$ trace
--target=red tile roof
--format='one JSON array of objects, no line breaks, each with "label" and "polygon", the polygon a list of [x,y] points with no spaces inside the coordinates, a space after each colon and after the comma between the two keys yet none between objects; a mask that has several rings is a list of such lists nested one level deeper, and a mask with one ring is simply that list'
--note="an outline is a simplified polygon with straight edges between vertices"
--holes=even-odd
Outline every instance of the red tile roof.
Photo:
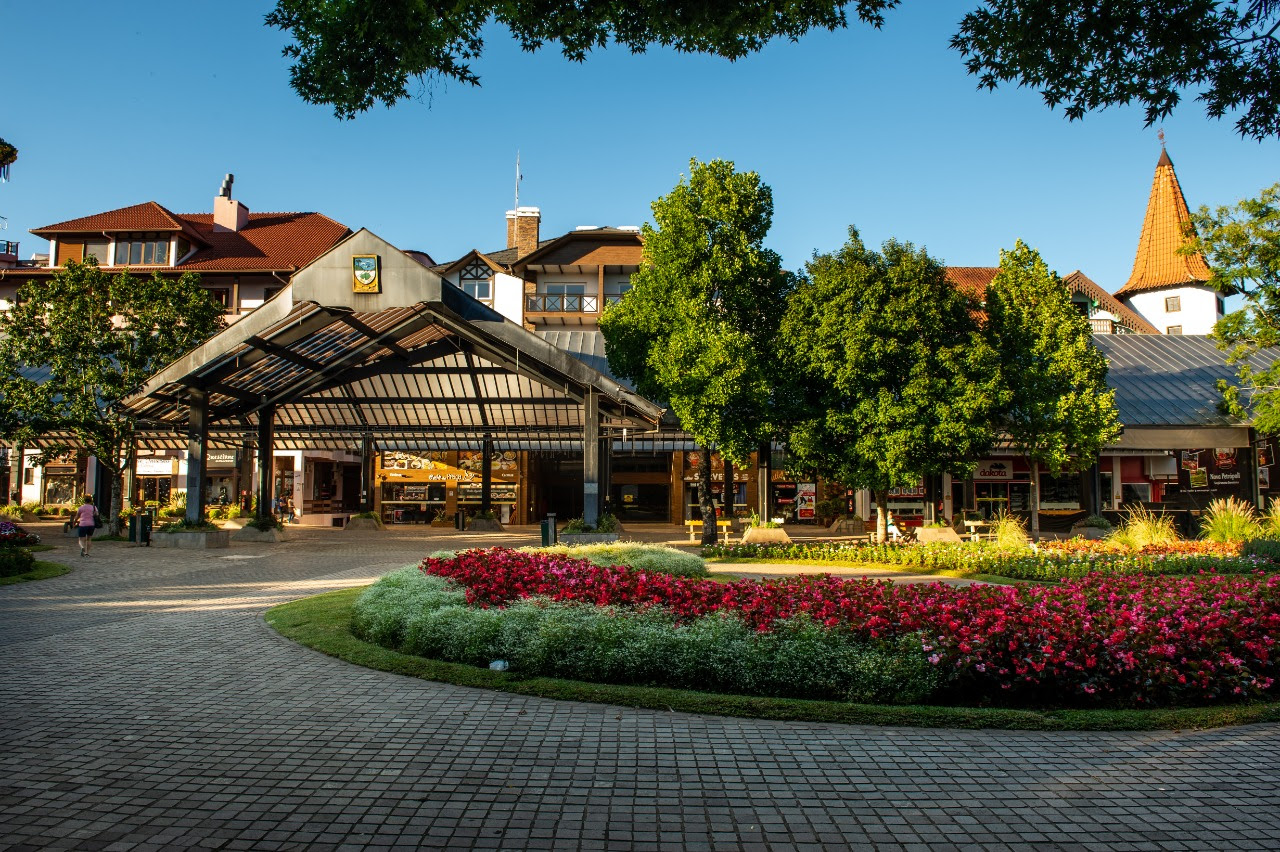
[{"label": "red tile roof", "polygon": [[192,227],[207,247],[201,248],[188,260],[179,264],[177,269],[194,271],[209,270],[239,271],[254,270],[290,270],[304,266],[345,238],[351,232],[346,226],[318,213],[305,212],[301,213],[250,213],[248,225],[239,231],[213,231],[212,214],[182,214],[182,218]]},{"label": "red tile roof", "polygon": [[212,213],[176,214],[154,201],[71,220],[32,230],[36,236],[56,237],[61,234],[99,234],[103,232],[158,231],[182,232],[191,240],[197,250],[189,259],[172,268],[178,271],[287,271],[305,266],[350,233],[346,226],[318,213],[250,213],[247,225],[238,232],[214,230]]},{"label": "red tile roof", "polygon": [[51,236],[60,233],[96,233],[104,231],[179,231],[184,229],[176,216],[161,205],[152,200],[144,203],[70,220],[31,230],[32,234],[39,236]]},{"label": "red tile roof", "polygon": [[981,301],[985,301],[986,290],[999,270],[999,267],[946,267],[947,277],[956,287],[966,294]]},{"label": "red tile roof", "polygon": [[1190,225],[1190,215],[1170,158],[1163,150],[1155,172],[1132,272],[1127,282],[1114,295],[1123,299],[1137,292],[1204,283],[1212,276],[1203,254],[1180,255],[1177,250],[1186,242],[1186,232]]}]

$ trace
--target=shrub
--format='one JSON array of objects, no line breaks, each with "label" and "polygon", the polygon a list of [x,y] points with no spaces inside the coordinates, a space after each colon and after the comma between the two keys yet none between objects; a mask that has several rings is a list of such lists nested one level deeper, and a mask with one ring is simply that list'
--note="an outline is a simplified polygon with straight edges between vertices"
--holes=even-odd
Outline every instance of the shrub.
[{"label": "shrub", "polygon": [[226,513],[222,507],[215,506],[207,509],[207,518],[212,521],[225,519]]},{"label": "shrub", "polygon": [[620,565],[643,571],[657,572],[679,576],[707,577],[706,561],[696,555],[667,546],[632,543],[603,543],[586,545],[557,545],[543,548],[537,547],[520,548],[522,552],[551,554],[588,560],[593,564],[605,566]]},{"label": "shrub", "polygon": [[1217,542],[1243,542],[1260,536],[1263,531],[1252,506],[1238,499],[1232,497],[1213,500],[1202,520],[1201,538]]},{"label": "shrub", "polygon": [[1136,504],[1127,508],[1128,515],[1124,522],[1108,537],[1109,541],[1132,550],[1139,550],[1149,545],[1166,545],[1180,541],[1172,517],[1164,514],[1155,512],[1140,505]]},{"label": "shrub", "polygon": [[185,519],[162,524],[156,531],[164,533],[183,532],[201,532],[220,531],[219,527],[207,521],[200,521],[192,522]]},{"label": "shrub", "polygon": [[681,624],[664,608],[632,609],[526,597],[502,609],[468,606],[458,586],[433,577],[399,571],[383,578],[356,601],[351,630],[363,639],[412,654],[480,666],[502,658],[518,673],[600,682],[670,686],[736,693],[902,703],[922,700],[939,685],[938,670],[927,661],[920,639],[912,637],[890,642],[861,642],[842,632],[827,630],[809,618],[799,618],[770,633],[758,633],[733,613],[713,613]]},{"label": "shrub", "polygon": [[241,518],[243,515],[243,511],[238,504],[231,504],[224,509],[225,518],[229,520],[235,520]]},{"label": "shrub", "polygon": [[26,573],[34,568],[35,562],[34,556],[28,551],[13,547],[0,547],[0,577],[9,577]]},{"label": "shrub", "polygon": [[248,525],[263,532],[274,530],[282,530],[283,526],[280,520],[271,516],[264,518],[257,518]]},{"label": "shrub", "polygon": [[23,513],[21,507],[17,505],[11,504],[10,505],[0,506],[0,518],[18,521],[22,520]]},{"label": "shrub", "polygon": [[[550,556],[494,551],[467,551],[450,560],[427,560],[422,570],[464,585],[471,606],[511,610],[528,605],[546,608],[553,603],[595,607],[600,618],[660,610],[672,619],[677,632],[712,617],[739,619],[755,638],[776,632],[831,655],[831,643],[843,637],[867,654],[887,653],[895,663],[876,662],[883,669],[907,673],[897,677],[915,683],[911,658],[902,651],[915,641],[938,677],[938,690],[965,702],[1044,706],[1149,706],[1245,700],[1272,696],[1280,665],[1280,576],[1221,576],[1210,574],[1178,578],[1092,574],[1055,585],[954,587],[850,580],[827,576],[727,583],[649,574]],[[749,678],[756,691],[774,689],[783,664],[774,652],[769,669],[739,643],[728,650],[743,675],[706,673],[700,688],[713,688],[717,677]],[[613,644],[613,625],[597,626],[577,612],[557,618],[553,632],[571,637],[603,636],[599,644]],[[788,645],[788,651],[820,671],[789,676],[788,691],[820,690],[830,677],[821,667],[853,663],[825,661]],[[665,669],[679,670],[674,652],[663,660]],[[809,628],[833,631],[831,636],[813,634]]]},{"label": "shrub", "polygon": [[1094,514],[1084,518],[1076,523],[1072,526],[1079,527],[1086,527],[1098,529],[1109,532],[1114,530],[1112,523],[1102,516]]},{"label": "shrub", "polygon": [[1257,557],[1268,560],[1274,563],[1280,563],[1280,540],[1273,538],[1261,538],[1248,541],[1243,544],[1242,555]]},{"label": "shrub", "polygon": [[1259,518],[1259,522],[1262,528],[1262,535],[1266,537],[1280,538],[1280,498],[1272,498],[1265,513]]},{"label": "shrub", "polygon": [[620,525],[616,517],[609,513],[603,513],[595,526],[589,525],[581,518],[570,519],[562,530],[563,533],[572,534],[612,534],[618,532]]},{"label": "shrub", "polygon": [[996,546],[1004,550],[1023,550],[1028,546],[1029,538],[1025,522],[1017,516],[1003,512],[996,516],[991,525],[991,530]]},{"label": "shrub", "polygon": [[33,515],[42,511],[43,509],[42,505],[37,501],[26,501],[21,504],[21,508],[24,513]]}]

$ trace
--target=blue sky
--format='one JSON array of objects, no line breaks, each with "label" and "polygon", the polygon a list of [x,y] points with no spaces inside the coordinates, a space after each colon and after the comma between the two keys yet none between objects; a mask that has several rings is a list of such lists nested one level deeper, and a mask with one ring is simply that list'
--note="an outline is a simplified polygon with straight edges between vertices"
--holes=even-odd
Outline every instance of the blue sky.
[{"label": "blue sky", "polygon": [[[977,1],[943,5],[916,1],[892,13],[881,33],[862,27],[780,43],[738,63],[659,50],[638,57],[617,49],[600,52],[580,66],[568,63],[553,49],[523,54],[503,29],[491,28],[484,57],[475,65],[484,87],[448,85],[422,99],[341,122],[326,108],[303,104],[288,86],[283,34],[261,24],[270,2],[128,3],[6,3],[5,104],[0,135],[21,149],[11,182],[0,186],[0,212],[25,256],[48,247],[27,229],[151,199],[179,212],[209,211],[224,171],[236,173],[235,195],[255,211],[314,210],[444,261],[468,250],[503,248],[517,148],[524,168],[520,203],[542,207],[544,238],[581,225],[637,225],[649,218],[649,203],[673,186],[692,158],[726,158],[760,174],[775,192],[775,220],[768,242],[795,269],[815,251],[836,249],[853,223],[873,245],[891,237],[915,242],[952,265],[992,265],[1018,237],[1038,248],[1061,274],[1080,268],[1111,291],[1128,276],[1159,149],[1155,128],[1144,129],[1139,109],[1117,108],[1070,123],[1024,89],[980,93],[947,43],[963,11]],[[1280,179],[1280,143],[1241,140],[1228,121],[1211,121],[1190,101],[1163,124],[1171,154],[1190,205],[1231,203]]]}]

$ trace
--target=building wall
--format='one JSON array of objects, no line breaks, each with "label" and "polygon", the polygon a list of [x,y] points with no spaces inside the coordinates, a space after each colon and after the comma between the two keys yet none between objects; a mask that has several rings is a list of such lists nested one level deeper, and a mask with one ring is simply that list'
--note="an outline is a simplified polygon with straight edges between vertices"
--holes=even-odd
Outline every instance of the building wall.
[{"label": "building wall", "polygon": [[[1185,335],[1205,335],[1211,332],[1215,323],[1222,316],[1218,309],[1218,293],[1206,287],[1178,287],[1136,293],[1128,299],[1129,306],[1164,334],[1170,326],[1181,326],[1181,333]],[[1166,311],[1166,299],[1175,296],[1179,298],[1180,310],[1173,312]]]}]

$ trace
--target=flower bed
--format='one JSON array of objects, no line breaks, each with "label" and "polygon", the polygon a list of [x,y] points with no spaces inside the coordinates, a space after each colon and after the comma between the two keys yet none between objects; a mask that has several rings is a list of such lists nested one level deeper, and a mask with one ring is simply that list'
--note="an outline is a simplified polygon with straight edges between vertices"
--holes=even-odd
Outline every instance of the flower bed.
[{"label": "flower bed", "polygon": [[1276,680],[1275,637],[1280,629],[1280,577],[1267,575],[1167,577],[1097,573],[1051,585],[1030,587],[905,585],[824,576],[723,583],[600,566],[568,558],[495,549],[463,552],[449,559],[427,558],[420,567],[423,573],[449,579],[466,589],[466,604],[481,608],[501,608],[531,597],[642,612],[657,608],[682,624],[714,614],[728,615],[763,635],[800,620],[810,622],[856,646],[914,639],[941,675],[936,696],[963,703],[1068,706],[1090,705],[1159,706],[1208,703],[1270,696]]},{"label": "flower bed", "polygon": [[38,535],[28,532],[13,522],[7,521],[0,521],[0,546],[21,547],[39,544],[41,540]]},{"label": "flower bed", "polygon": [[1222,573],[1246,573],[1280,568],[1274,561],[1260,554],[1240,555],[1240,546],[1198,542],[1182,542],[1176,547],[1150,546],[1135,552],[1100,546],[1104,542],[1058,542],[1035,550],[1007,550],[988,543],[867,545],[841,542],[821,542],[784,545],[720,545],[703,548],[703,557],[803,560],[821,562],[883,563],[914,567],[924,570],[946,570],[966,575],[987,574],[1017,579],[1052,580],[1082,577],[1095,572],[1156,575],[1191,574],[1207,571]]}]

